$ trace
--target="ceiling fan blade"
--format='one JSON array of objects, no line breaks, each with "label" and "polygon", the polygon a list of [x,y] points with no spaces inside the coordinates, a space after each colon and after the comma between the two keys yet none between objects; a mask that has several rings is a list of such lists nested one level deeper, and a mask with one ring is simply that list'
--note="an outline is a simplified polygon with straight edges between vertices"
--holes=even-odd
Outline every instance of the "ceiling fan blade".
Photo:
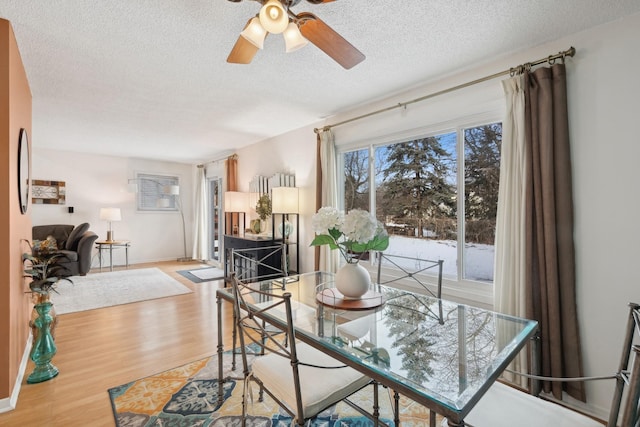
[{"label": "ceiling fan blade", "polygon": [[[336,1],[334,0],[307,0],[309,3],[316,4],[326,3]],[[235,0],[231,0],[233,1]]]},{"label": "ceiling fan blade", "polygon": [[366,57],[361,52],[339,34],[313,14],[306,12],[302,12],[296,16],[300,22],[299,28],[302,35],[328,55],[346,69],[349,69],[363,61]]},{"label": "ceiling fan blade", "polygon": [[[245,64],[249,64],[259,49],[259,48],[241,36],[239,36],[227,59],[227,62],[232,63]],[[251,20],[250,18],[245,27],[249,26]]]},{"label": "ceiling fan blade", "polygon": [[231,51],[227,59],[227,62],[232,63],[245,64],[249,64],[259,49],[259,48],[254,45],[241,36],[239,36],[237,41]]}]

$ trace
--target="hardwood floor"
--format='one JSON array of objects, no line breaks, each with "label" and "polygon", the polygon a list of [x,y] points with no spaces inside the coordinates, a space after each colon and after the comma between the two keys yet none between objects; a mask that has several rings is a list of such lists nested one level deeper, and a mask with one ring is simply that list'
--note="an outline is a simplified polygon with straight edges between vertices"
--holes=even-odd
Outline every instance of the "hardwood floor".
[{"label": "hardwood floor", "polygon": [[[61,315],[56,332],[57,353],[53,361],[60,371],[56,378],[39,384],[26,384],[26,376],[33,370],[33,364],[29,361],[15,411],[0,414],[0,426],[114,426],[114,421],[107,389],[217,353],[217,328],[215,290],[223,285],[221,280],[196,284],[181,276],[176,271],[199,267],[200,263],[166,262],[131,266],[130,268],[157,267],[193,290],[193,293],[88,311]],[[230,325],[231,308],[225,303],[225,324]],[[230,348],[231,336],[225,336],[225,348]]]}]

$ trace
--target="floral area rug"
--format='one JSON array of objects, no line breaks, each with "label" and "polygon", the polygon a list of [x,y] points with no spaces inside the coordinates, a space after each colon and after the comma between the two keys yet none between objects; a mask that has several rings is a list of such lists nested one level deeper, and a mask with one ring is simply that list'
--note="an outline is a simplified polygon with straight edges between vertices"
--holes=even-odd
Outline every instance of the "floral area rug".
[{"label": "floral area rug", "polygon": [[[108,390],[117,427],[199,426],[206,427],[241,426],[243,381],[232,380],[224,382],[224,400],[222,406],[218,405],[217,356],[212,356],[154,375],[131,382]],[[254,396],[253,403],[249,404],[247,426],[274,427],[290,427],[292,420],[289,415],[265,394],[263,403],[257,400],[258,388],[254,383],[252,387]],[[311,421],[310,425],[314,427],[358,427],[373,426],[373,422],[342,402],[326,410]],[[429,410],[409,399],[401,398],[401,426],[408,427],[428,426]],[[389,390],[380,387],[380,407],[381,419],[390,426],[394,426]],[[371,410],[373,390],[369,385],[350,399],[367,410]],[[231,353],[227,351],[224,355],[223,364],[226,376],[237,377],[242,376],[241,359],[237,358],[238,366],[235,371],[231,371]]]}]

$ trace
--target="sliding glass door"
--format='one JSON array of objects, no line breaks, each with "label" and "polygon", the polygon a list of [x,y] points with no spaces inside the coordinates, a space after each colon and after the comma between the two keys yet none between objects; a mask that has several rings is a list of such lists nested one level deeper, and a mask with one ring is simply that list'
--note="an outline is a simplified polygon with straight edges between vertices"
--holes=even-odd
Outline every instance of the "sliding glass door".
[{"label": "sliding glass door", "polygon": [[209,259],[214,261],[214,263],[220,263],[220,244],[222,236],[222,219],[221,198],[222,178],[212,177],[207,180],[207,190],[208,216],[207,220],[209,237]]}]

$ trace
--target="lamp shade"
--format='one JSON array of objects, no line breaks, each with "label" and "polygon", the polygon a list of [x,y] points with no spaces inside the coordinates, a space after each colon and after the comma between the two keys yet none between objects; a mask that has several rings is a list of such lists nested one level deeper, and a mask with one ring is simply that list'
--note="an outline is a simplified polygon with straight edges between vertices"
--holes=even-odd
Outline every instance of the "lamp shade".
[{"label": "lamp shade", "polygon": [[279,0],[268,0],[261,9],[259,13],[259,19],[263,28],[269,32],[275,34],[282,33],[287,27],[289,20],[287,12],[282,4]]},{"label": "lamp shade", "polygon": [[101,208],[100,211],[100,219],[103,220],[111,222],[114,221],[120,221],[121,219],[121,212],[120,208],[116,208],[110,207],[112,208]]},{"label": "lamp shade", "polygon": [[180,187],[177,185],[168,185],[163,187],[163,192],[168,195],[179,195],[180,193]]},{"label": "lamp shade", "polygon": [[267,31],[263,27],[260,22],[259,18],[252,18],[248,26],[242,31],[240,35],[254,45],[260,49],[263,49],[264,41],[266,37]]},{"label": "lamp shade", "polygon": [[301,48],[308,44],[308,40],[302,36],[296,23],[290,22],[287,27],[283,34],[284,39],[287,53],[292,52]]},{"label": "lamp shade", "polygon": [[295,187],[276,187],[272,189],[272,213],[299,213],[299,189]]},{"label": "lamp shade", "polygon": [[228,191],[224,193],[224,208],[225,212],[246,212],[249,206],[248,199],[248,193],[239,192],[235,191]]},{"label": "lamp shade", "polygon": [[169,198],[161,198],[157,200],[157,207],[162,208],[167,208],[171,207],[171,202]]}]

